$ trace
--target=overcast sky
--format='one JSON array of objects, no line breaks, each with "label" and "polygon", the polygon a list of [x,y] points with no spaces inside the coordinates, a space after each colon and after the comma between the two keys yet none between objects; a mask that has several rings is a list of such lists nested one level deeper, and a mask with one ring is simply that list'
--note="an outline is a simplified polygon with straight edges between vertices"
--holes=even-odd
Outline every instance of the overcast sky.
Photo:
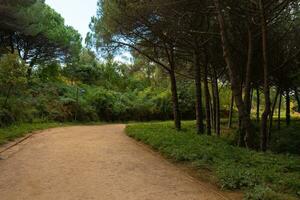
[{"label": "overcast sky", "polygon": [[84,40],[86,35],[89,30],[89,25],[91,17],[95,15],[96,14],[97,6],[97,0],[46,0],[46,3],[49,5],[59,13],[60,13],[65,20],[65,23],[72,26],[77,30],[79,31],[83,38]]}]

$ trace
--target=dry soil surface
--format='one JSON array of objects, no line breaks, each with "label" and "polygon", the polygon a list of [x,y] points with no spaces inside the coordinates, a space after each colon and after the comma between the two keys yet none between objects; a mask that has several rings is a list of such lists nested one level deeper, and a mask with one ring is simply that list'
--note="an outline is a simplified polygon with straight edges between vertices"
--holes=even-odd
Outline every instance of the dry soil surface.
[{"label": "dry soil surface", "polygon": [[148,148],[136,142],[124,134],[125,125],[106,125],[102,126],[80,126],[50,129],[33,135],[33,136],[0,155],[0,200],[123,200],[216,200],[229,199],[219,192],[213,189],[207,183],[202,183],[191,177],[181,169],[165,160],[159,155]]}]

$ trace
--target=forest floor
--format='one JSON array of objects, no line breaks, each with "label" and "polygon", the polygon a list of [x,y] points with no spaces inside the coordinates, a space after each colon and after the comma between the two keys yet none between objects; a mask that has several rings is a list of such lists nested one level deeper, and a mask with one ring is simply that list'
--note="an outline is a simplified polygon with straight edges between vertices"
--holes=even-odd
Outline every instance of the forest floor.
[{"label": "forest floor", "polygon": [[76,200],[100,199],[105,200],[146,200],[169,199],[176,200],[195,199],[207,200],[240,199],[234,195],[219,191],[214,186],[191,177],[187,171],[166,160],[156,152],[126,136],[124,132],[125,125],[104,125],[102,126],[79,126],[55,128],[43,131],[33,135],[0,155],[0,192],[1,200],[33,200],[37,199]]}]

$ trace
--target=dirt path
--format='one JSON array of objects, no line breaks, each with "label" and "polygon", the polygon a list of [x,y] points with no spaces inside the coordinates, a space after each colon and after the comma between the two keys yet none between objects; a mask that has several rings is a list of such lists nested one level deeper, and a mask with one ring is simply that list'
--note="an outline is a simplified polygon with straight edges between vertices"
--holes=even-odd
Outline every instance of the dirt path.
[{"label": "dirt path", "polygon": [[0,161],[0,200],[7,200],[122,200],[217,200],[226,199],[219,194],[212,190],[207,188],[205,184],[201,183],[190,177],[184,172],[178,168],[126,136],[123,131],[125,125],[106,125],[104,126],[87,126],[50,129],[35,135],[1,155],[4,159]]}]

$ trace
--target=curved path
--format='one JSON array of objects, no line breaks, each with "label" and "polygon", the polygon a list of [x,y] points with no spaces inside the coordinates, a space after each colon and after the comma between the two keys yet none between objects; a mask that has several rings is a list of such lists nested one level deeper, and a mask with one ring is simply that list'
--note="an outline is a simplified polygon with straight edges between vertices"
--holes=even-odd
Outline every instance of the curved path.
[{"label": "curved path", "polygon": [[50,129],[34,135],[11,149],[1,154],[2,160],[0,160],[0,200],[7,200],[127,200],[218,200],[227,199],[212,189],[208,189],[205,184],[201,183],[190,177],[183,171],[177,167],[171,164],[160,156],[131,139],[124,134],[125,125],[105,125],[103,126],[80,126]]}]

